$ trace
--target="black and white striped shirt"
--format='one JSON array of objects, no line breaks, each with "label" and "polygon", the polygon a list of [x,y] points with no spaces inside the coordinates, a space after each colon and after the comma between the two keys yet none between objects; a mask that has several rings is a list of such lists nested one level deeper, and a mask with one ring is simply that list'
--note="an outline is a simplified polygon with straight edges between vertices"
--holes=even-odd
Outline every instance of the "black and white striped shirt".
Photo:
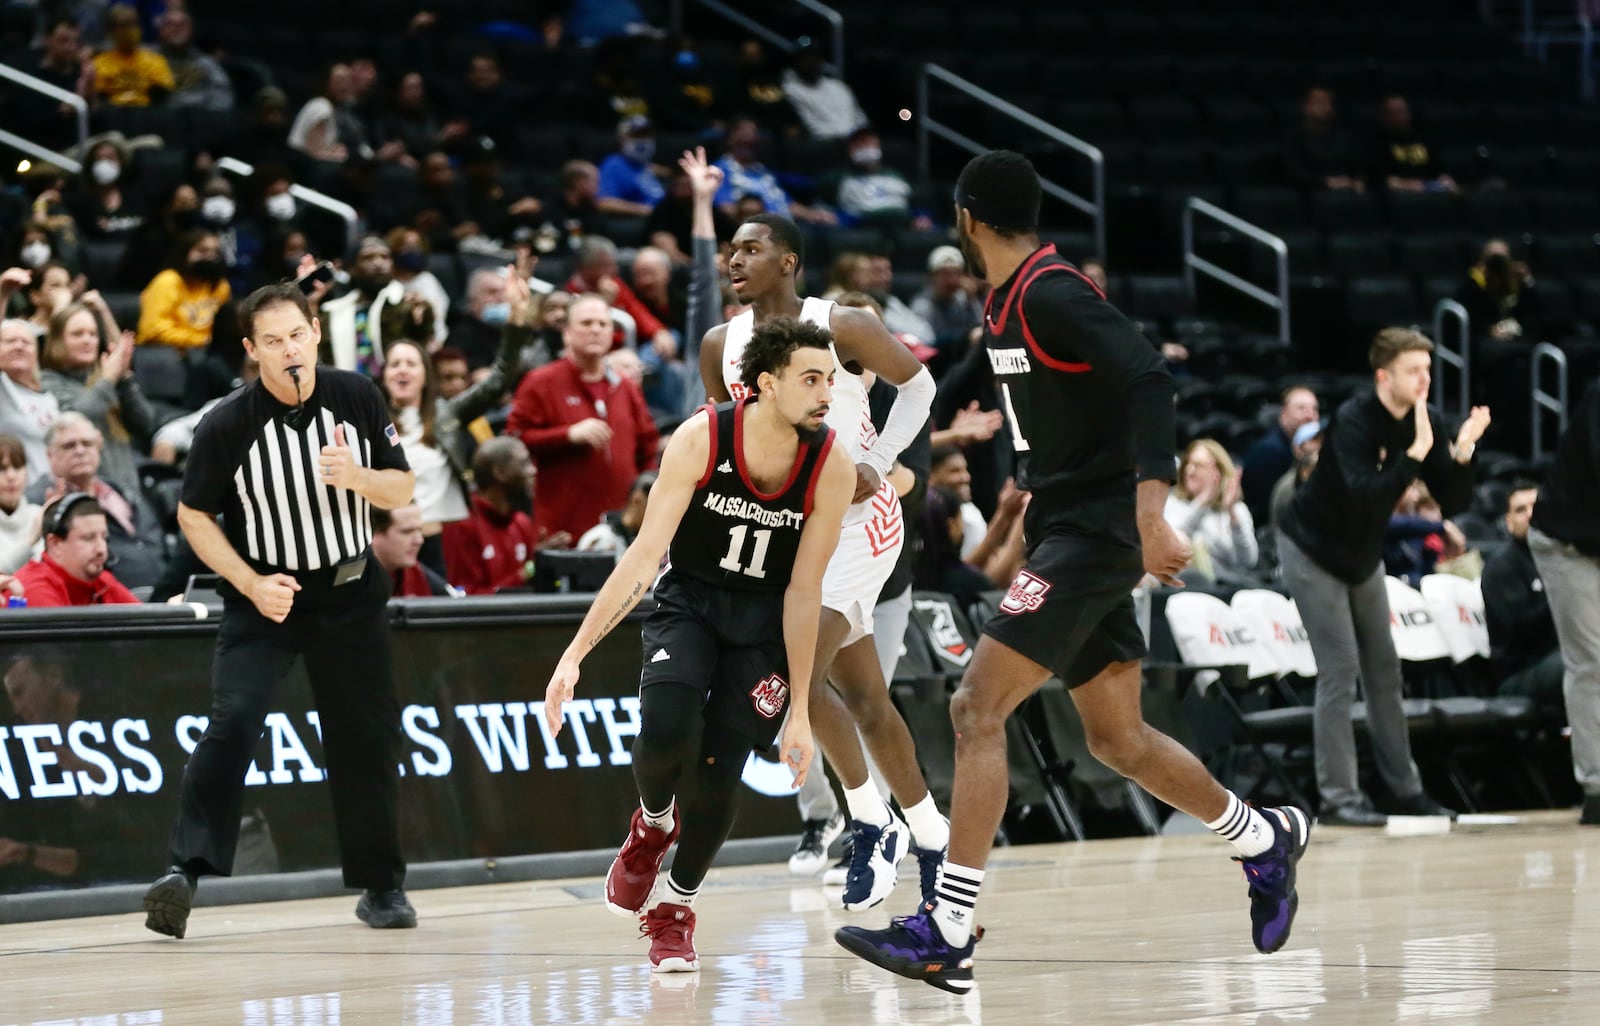
[{"label": "black and white striped shirt", "polygon": [[258,382],[244,387],[222,401],[199,423],[187,461],[183,490],[183,504],[202,512],[223,514],[225,534],[236,550],[256,566],[286,572],[324,569],[363,553],[371,542],[370,504],[356,493],[322,484],[318,478],[320,450],[333,442],[336,425],[343,424],[345,442],[360,465],[377,469],[409,469],[386,403],[378,387],[366,376],[325,367],[317,369],[315,391],[306,400],[307,421],[299,431],[284,421],[291,409],[276,399]]}]

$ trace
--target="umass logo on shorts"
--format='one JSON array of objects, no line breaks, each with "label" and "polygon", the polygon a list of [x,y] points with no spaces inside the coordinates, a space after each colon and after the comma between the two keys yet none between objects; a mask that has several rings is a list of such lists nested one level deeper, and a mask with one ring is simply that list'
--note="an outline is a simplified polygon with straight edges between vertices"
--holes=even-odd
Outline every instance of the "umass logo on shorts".
[{"label": "umass logo on shorts", "polygon": [[1053,585],[1027,570],[1023,568],[1014,580],[999,607],[1000,611],[1009,614],[1018,614],[1036,611],[1042,606],[1045,596]]},{"label": "umass logo on shorts", "polygon": [[776,717],[783,711],[789,692],[789,685],[776,673],[759,682],[751,692],[752,703],[756,711],[765,718],[772,719]]}]

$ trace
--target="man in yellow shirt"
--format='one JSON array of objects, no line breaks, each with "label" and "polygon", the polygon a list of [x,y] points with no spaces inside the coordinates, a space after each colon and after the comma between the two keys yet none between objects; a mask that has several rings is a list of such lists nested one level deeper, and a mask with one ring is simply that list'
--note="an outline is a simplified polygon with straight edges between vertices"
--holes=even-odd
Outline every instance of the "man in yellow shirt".
[{"label": "man in yellow shirt", "polygon": [[136,9],[126,4],[116,4],[108,11],[106,23],[114,47],[93,57],[93,88],[97,95],[109,105],[123,107],[147,107],[165,98],[174,88],[174,78],[168,62],[159,53],[140,47],[141,33]]}]

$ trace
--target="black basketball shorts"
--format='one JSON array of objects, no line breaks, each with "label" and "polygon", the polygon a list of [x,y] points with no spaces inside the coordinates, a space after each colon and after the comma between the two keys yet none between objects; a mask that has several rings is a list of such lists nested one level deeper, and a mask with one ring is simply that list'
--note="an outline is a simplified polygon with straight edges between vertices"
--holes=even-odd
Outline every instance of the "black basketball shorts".
[{"label": "black basketball shorts", "polygon": [[1144,574],[1140,548],[1104,538],[1056,531],[1046,534],[1031,550],[996,613],[984,626],[982,632],[1048,669],[1070,689],[1086,683],[1112,663],[1142,659],[1148,651],[1136,617],[1131,593]]},{"label": "black basketball shorts", "polygon": [[643,659],[641,689],[667,683],[702,695],[703,715],[750,739],[752,750],[771,746],[784,720],[790,692],[782,623],[783,594],[719,589],[669,572],[656,589],[657,609],[647,617],[641,632]]}]

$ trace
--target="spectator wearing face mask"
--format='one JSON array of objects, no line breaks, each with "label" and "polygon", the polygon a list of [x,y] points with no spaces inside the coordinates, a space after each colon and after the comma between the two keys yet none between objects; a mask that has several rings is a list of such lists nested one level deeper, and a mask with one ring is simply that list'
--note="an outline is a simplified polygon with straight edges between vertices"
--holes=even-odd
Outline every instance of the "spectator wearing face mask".
[{"label": "spectator wearing face mask", "polygon": [[106,25],[113,47],[94,56],[92,83],[93,93],[102,101],[112,106],[141,108],[163,103],[175,87],[174,75],[166,59],[154,51],[141,46],[141,32],[137,10],[131,4],[115,4],[107,12]]},{"label": "spectator wearing face mask", "polygon": [[468,278],[467,302],[464,310],[459,307],[451,335],[451,344],[466,354],[471,370],[477,371],[493,364],[504,326],[509,320],[511,308],[507,295],[507,276],[504,268],[480,268]]},{"label": "spectator wearing face mask", "polygon": [[187,350],[203,348],[211,343],[213,322],[217,312],[232,297],[217,235],[206,229],[184,236],[177,247],[172,265],[155,276],[141,294],[141,309],[137,333],[138,343],[168,345]]},{"label": "spectator wearing face mask", "polygon": [[[280,165],[266,168],[259,176],[260,192],[256,194],[250,219],[262,225],[262,234],[283,237],[291,233],[299,233],[308,236],[308,243],[299,247],[302,253],[308,249],[314,252],[343,252],[347,244],[342,225],[335,232],[322,225],[322,219],[312,219],[312,224],[305,223],[303,216],[307,208],[303,208],[291,191],[294,181],[289,168]],[[295,276],[297,264],[286,262],[284,275]]]},{"label": "spectator wearing face mask", "polygon": [[646,217],[666,194],[653,163],[656,145],[654,128],[648,116],[634,115],[623,120],[618,127],[618,150],[606,158],[599,167],[599,185],[596,206],[603,213],[615,216]]},{"label": "spectator wearing face mask", "polygon": [[834,177],[831,183],[841,224],[849,226],[866,224],[895,229],[911,226],[919,230],[931,229],[933,223],[926,216],[914,215],[910,207],[911,186],[899,171],[884,164],[880,137],[872,127],[863,125],[850,134],[848,144],[850,166]]},{"label": "spectator wearing face mask", "polygon": [[49,230],[41,225],[30,224],[25,226],[20,238],[17,253],[17,261],[20,266],[31,271],[37,271],[52,260],[53,246]]},{"label": "spectator wearing face mask", "polygon": [[215,233],[218,241],[220,257],[233,292],[248,291],[256,279],[257,267],[262,251],[261,240],[252,229],[240,222],[232,186],[228,179],[217,175],[204,183],[199,214],[205,227]]},{"label": "spectator wearing face mask", "polygon": [[400,282],[407,296],[415,296],[426,302],[434,311],[434,340],[444,342],[448,337],[447,320],[450,308],[450,299],[441,282],[428,268],[430,250],[427,241],[420,232],[407,226],[391,230],[384,239],[391,250],[394,280]]},{"label": "spectator wearing face mask", "polygon": [[105,239],[125,238],[135,232],[145,221],[145,208],[140,202],[136,191],[127,188],[124,176],[128,161],[127,148],[118,138],[103,138],[89,146],[82,173],[71,195],[67,198],[66,205],[81,234],[86,238]]}]

